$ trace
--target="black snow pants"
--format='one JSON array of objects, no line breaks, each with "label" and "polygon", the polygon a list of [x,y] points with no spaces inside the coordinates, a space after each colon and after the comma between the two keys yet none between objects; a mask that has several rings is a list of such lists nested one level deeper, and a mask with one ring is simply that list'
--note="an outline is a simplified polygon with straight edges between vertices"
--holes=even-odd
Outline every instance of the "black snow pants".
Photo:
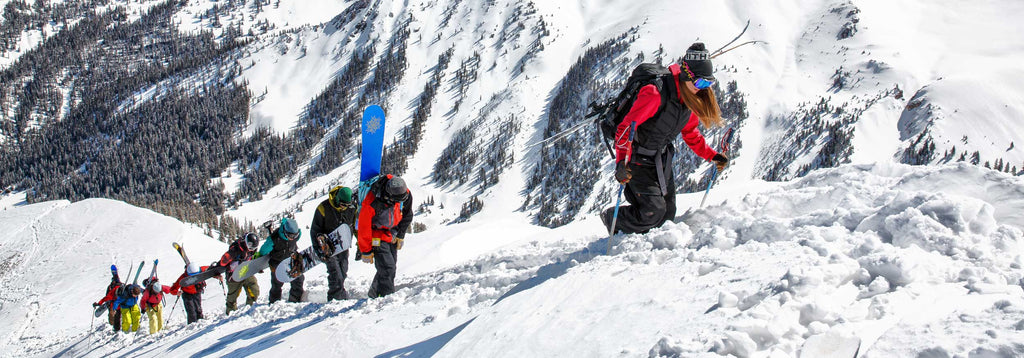
[{"label": "black snow pants", "polygon": [[397,256],[398,250],[396,246],[391,243],[381,241],[379,246],[373,247],[374,261],[376,272],[368,293],[369,298],[383,297],[392,293],[396,290],[394,283],[397,271]]},{"label": "black snow pants", "polygon": [[204,318],[203,316],[201,294],[202,293],[192,294],[182,292],[181,297],[185,310],[188,324],[190,324]]},{"label": "black snow pants", "polygon": [[[670,144],[661,155],[653,156],[647,156],[635,154],[629,165],[632,175],[631,180],[626,184],[624,192],[626,201],[630,204],[620,207],[616,224],[616,232],[631,233],[647,233],[650,229],[661,226],[665,222],[674,219],[676,214],[674,171],[672,166],[674,154],[674,147]],[[605,210],[602,216],[606,228],[610,225],[614,211],[614,206]]]},{"label": "black snow pants", "polygon": [[[270,261],[271,273],[271,287],[268,294],[270,303],[274,303],[282,298],[282,291],[284,283],[278,280],[272,271],[280,264],[280,261]],[[290,282],[290,288],[288,302],[301,302],[304,291],[303,285],[304,283],[304,275],[301,275]]]},{"label": "black snow pants", "polygon": [[345,289],[344,283],[347,277],[348,266],[349,264],[347,259],[349,252],[347,250],[331,257],[324,262],[326,266],[328,274],[328,290],[327,297],[328,301],[335,300],[343,300],[349,298]]}]

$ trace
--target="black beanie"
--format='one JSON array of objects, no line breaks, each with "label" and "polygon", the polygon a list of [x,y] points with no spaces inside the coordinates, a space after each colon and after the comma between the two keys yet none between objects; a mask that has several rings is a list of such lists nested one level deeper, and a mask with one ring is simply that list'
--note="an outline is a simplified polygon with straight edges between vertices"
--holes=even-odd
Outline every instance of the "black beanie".
[{"label": "black beanie", "polygon": [[689,69],[688,73],[684,67],[684,71],[691,81],[701,78],[710,80],[714,80],[713,71],[713,67],[708,50],[702,42],[695,42],[687,50],[683,60],[685,67]]}]

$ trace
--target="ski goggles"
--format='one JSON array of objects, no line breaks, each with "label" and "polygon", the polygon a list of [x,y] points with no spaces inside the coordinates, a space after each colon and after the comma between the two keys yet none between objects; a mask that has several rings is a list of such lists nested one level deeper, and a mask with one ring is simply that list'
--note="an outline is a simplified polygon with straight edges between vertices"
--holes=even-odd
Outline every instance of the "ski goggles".
[{"label": "ski goggles", "polygon": [[711,87],[715,82],[714,80],[710,80],[703,78],[697,78],[697,79],[693,81],[694,87],[699,90],[702,90]]},{"label": "ski goggles", "polygon": [[286,232],[285,235],[288,239],[293,240],[299,238],[301,232],[289,233]]}]

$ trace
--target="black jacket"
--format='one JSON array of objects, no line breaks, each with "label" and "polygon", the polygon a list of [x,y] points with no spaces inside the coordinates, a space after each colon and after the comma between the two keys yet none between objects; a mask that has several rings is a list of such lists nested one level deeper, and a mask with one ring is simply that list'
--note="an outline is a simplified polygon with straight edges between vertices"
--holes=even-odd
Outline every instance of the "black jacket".
[{"label": "black jacket", "polygon": [[356,206],[338,208],[333,206],[330,198],[322,202],[317,208],[310,227],[310,233],[311,243],[315,243],[314,239],[321,235],[328,235],[343,224],[348,225],[354,235],[355,230]]}]

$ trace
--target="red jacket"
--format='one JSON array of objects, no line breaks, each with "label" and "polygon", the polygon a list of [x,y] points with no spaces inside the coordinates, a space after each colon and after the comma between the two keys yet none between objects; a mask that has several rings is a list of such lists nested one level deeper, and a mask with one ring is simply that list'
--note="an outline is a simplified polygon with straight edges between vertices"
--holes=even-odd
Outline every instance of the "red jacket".
[{"label": "red jacket", "polygon": [[[373,247],[372,243],[374,238],[378,238],[383,242],[393,243],[393,236],[404,238],[405,233],[412,221],[412,196],[408,195],[405,201],[391,205],[387,205],[377,199],[374,190],[370,190],[362,201],[358,219],[357,238],[358,248],[361,253],[370,253]],[[374,223],[389,222],[388,227],[382,227]]]},{"label": "red jacket", "polygon": [[101,305],[114,301],[117,297],[116,292],[120,285],[116,285],[118,286],[109,286],[109,288],[107,294],[101,300],[97,302],[97,305]]},{"label": "red jacket", "polygon": [[[183,273],[174,283],[170,288],[167,293],[174,295],[178,295],[182,292],[190,294],[196,294],[201,293],[202,288],[205,287],[205,283],[200,283],[195,285],[182,287],[180,283],[182,279],[188,276],[187,273]],[[199,271],[204,271],[210,267],[208,266],[202,266]]]},{"label": "red jacket", "polygon": [[153,307],[162,302],[164,293],[171,293],[171,288],[165,285],[161,285],[161,292],[157,293],[153,293],[150,288],[145,289],[142,298],[140,305],[140,309],[144,310],[148,308]]},{"label": "red jacket", "polygon": [[[615,149],[616,153],[616,162],[620,162],[632,153],[633,144],[628,135],[630,124],[635,122],[637,127],[653,117],[657,112],[661,104],[661,95],[654,84],[641,87],[636,99],[629,111],[617,128]],[[707,145],[705,139],[698,129],[699,119],[697,115],[691,112],[688,123],[684,127],[681,132],[683,140],[697,155],[709,161],[718,153]],[[678,93],[687,89],[679,83],[678,76],[681,70],[679,64],[674,64],[668,67],[675,79],[674,83]],[[682,102],[681,95],[678,100]]]}]

